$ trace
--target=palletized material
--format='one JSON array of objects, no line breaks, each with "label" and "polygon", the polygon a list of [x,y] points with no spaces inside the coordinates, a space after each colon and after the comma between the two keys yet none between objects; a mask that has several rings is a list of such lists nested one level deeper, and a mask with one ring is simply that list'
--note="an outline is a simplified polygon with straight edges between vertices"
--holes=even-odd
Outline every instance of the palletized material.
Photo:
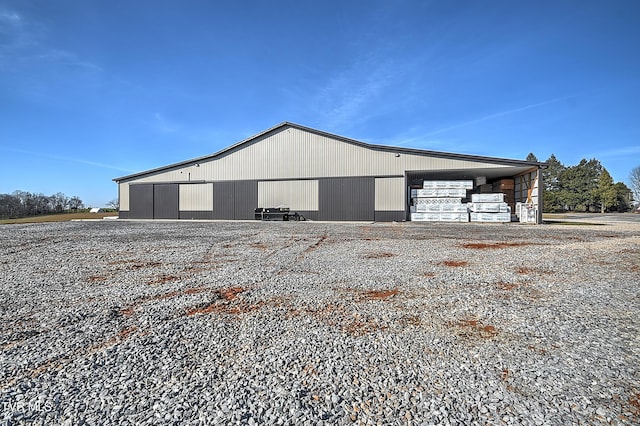
[{"label": "palletized material", "polygon": [[450,197],[462,198],[466,197],[466,189],[462,188],[433,188],[429,189],[411,189],[411,198],[420,197],[441,197],[439,198]]},{"label": "palletized material", "polygon": [[440,215],[440,221],[451,222],[469,222],[469,214],[466,212],[441,212]]},{"label": "palletized material", "polygon": [[462,205],[462,199],[467,197],[467,190],[473,189],[473,180],[425,180],[423,183],[423,189],[411,189],[411,221],[417,221],[440,222],[469,222],[469,217],[466,203]]},{"label": "palletized material", "polygon": [[472,180],[424,180],[423,183],[423,189],[435,189],[452,188],[473,189],[474,185]]},{"label": "palletized material", "polygon": [[461,204],[462,198],[413,198],[414,205],[427,204]]},{"label": "palletized material", "polygon": [[484,213],[472,212],[470,215],[471,222],[511,222],[511,213]]},{"label": "palletized material", "polygon": [[472,203],[500,203],[504,202],[504,193],[487,193],[485,194],[472,194]]},{"label": "palletized material", "polygon": [[462,212],[467,213],[467,205],[459,203],[458,204],[448,203],[443,203],[441,204],[416,204],[413,211],[418,212]]},{"label": "palletized material", "polygon": [[502,179],[498,181],[493,183],[493,191],[496,192],[502,192],[505,190],[510,190],[514,189],[515,184],[514,179]]},{"label": "palletized material", "polygon": [[516,203],[516,213],[521,223],[537,223],[537,205],[532,203]]},{"label": "palletized material", "polygon": [[421,212],[419,213],[411,213],[411,221],[434,221],[439,219],[439,213],[433,213]]},{"label": "palletized material", "polygon": [[500,213],[498,212],[506,213],[510,213],[511,210],[507,203],[469,203],[469,209],[473,212],[481,212]]},{"label": "palletized material", "polygon": [[411,221],[439,222],[469,222],[469,216],[467,212],[462,213],[458,212],[425,212],[421,213],[411,213]]}]

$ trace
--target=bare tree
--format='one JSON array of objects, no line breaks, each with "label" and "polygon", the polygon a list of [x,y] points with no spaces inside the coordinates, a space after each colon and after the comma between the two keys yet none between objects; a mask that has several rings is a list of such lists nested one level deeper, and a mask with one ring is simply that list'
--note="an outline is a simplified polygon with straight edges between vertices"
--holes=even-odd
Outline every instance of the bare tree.
[{"label": "bare tree", "polygon": [[74,210],[74,211],[78,209],[83,207],[83,203],[81,199],[79,197],[75,196],[74,196],[69,199],[69,205],[70,209]]},{"label": "bare tree", "polygon": [[116,198],[111,200],[107,203],[107,207],[109,207],[119,211],[119,200],[120,199]]},{"label": "bare tree", "polygon": [[77,197],[69,198],[61,192],[46,197],[43,193],[31,193],[24,191],[17,190],[10,194],[0,194],[0,217],[13,218],[55,213],[61,213],[70,208],[74,210],[83,207],[83,202]]},{"label": "bare tree", "polygon": [[57,213],[61,213],[67,209],[69,204],[69,198],[61,193],[59,192],[49,197],[50,210]]},{"label": "bare tree", "polygon": [[636,201],[640,201],[640,166],[638,166],[631,170],[629,177],[630,182],[631,186],[631,190],[633,191],[634,195]]}]

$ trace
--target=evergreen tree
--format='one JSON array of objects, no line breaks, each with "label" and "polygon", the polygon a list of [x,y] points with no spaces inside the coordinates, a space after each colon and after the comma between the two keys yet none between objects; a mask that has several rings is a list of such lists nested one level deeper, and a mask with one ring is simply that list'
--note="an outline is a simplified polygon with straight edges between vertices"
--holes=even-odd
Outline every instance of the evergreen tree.
[{"label": "evergreen tree", "polygon": [[619,212],[625,212],[630,210],[631,208],[632,191],[622,182],[617,182],[614,186],[616,193],[617,202],[616,209]]},{"label": "evergreen tree", "polygon": [[567,168],[552,154],[546,162],[548,166],[547,168],[542,170],[543,181],[544,185],[544,205],[545,211],[551,212],[552,211],[556,211],[564,208],[564,205],[560,201],[559,197],[560,187],[560,174]]},{"label": "evergreen tree", "polygon": [[539,161],[535,155],[531,152],[527,155],[526,160],[526,161],[535,162],[539,162]]},{"label": "evergreen tree", "polygon": [[[583,159],[575,166],[565,166],[553,154],[544,162],[548,165],[542,171],[544,186],[544,212],[550,212],[564,210],[572,211],[577,210],[589,211],[597,209],[602,212],[614,210],[621,212],[630,210],[631,191],[625,184],[620,182],[614,184],[611,176],[603,167],[599,160],[595,159],[587,160]],[[640,186],[640,165],[630,174],[630,182],[634,182],[634,175]]]},{"label": "evergreen tree", "polygon": [[594,198],[600,206],[600,212],[604,213],[618,204],[618,195],[611,176],[607,170],[603,168],[598,180],[598,185],[594,190]]},{"label": "evergreen tree", "polygon": [[589,212],[596,203],[595,196],[595,190],[598,185],[598,180],[602,171],[602,167],[599,161],[595,159],[588,160],[582,159],[578,165],[567,168],[560,173],[560,190],[558,196],[560,201],[568,210],[572,211],[579,209]]}]

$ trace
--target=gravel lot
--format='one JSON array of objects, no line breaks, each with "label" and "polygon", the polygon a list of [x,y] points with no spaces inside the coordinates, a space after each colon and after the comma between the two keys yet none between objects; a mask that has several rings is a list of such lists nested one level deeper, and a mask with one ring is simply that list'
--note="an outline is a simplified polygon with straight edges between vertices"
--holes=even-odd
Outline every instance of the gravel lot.
[{"label": "gravel lot", "polygon": [[640,224],[610,224],[601,226],[469,224],[383,224],[171,222],[101,221],[0,226],[0,365],[0,425],[25,424],[476,424],[640,424]]}]

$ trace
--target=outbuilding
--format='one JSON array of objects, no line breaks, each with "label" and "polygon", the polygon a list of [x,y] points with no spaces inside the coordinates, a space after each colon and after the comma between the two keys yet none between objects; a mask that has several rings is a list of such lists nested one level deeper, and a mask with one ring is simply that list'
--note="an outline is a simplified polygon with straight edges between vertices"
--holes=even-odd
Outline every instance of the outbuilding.
[{"label": "outbuilding", "polygon": [[253,219],[257,208],[286,207],[310,220],[341,221],[405,221],[411,218],[411,188],[420,188],[424,180],[473,180],[472,193],[490,192],[502,182],[512,182],[509,195],[511,204],[529,202],[537,207],[537,221],[541,223],[542,201],[542,173],[543,163],[370,144],[288,122],[287,121],[237,143],[214,154],[116,178],[119,190],[120,218],[141,219],[217,219],[236,220]]}]

